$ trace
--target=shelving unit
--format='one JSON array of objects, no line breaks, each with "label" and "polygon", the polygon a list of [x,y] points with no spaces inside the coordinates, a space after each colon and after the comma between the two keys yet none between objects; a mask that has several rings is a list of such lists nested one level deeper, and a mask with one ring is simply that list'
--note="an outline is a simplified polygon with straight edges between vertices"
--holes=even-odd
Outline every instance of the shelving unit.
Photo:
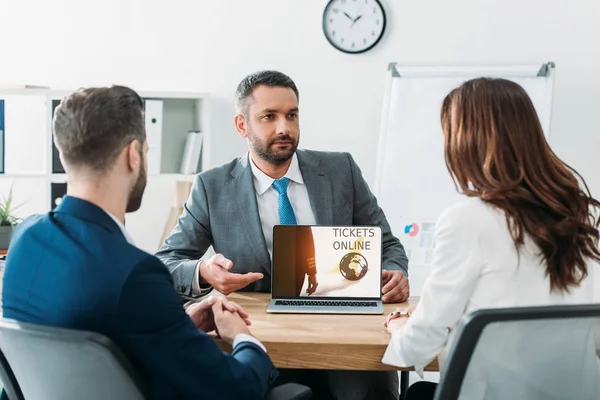
[{"label": "shelving unit", "polygon": [[[7,195],[12,185],[15,204],[22,204],[15,212],[20,217],[46,212],[54,208],[57,202],[52,192],[60,194],[66,190],[66,177],[52,139],[52,123],[53,111],[63,97],[72,91],[22,87],[6,89],[0,88],[0,100],[4,100],[5,110],[5,131],[4,135],[5,165],[4,173],[0,173],[0,195]],[[157,135],[148,135],[149,147],[149,156],[160,154],[154,173],[149,173],[146,192],[142,206],[138,212],[127,215],[126,222],[128,230],[138,245],[148,251],[155,250],[171,207],[175,193],[176,181],[194,181],[195,175],[180,174],[179,170],[188,131],[203,131],[203,142],[198,172],[210,167],[210,97],[207,93],[151,92],[138,91],[145,102],[155,100],[162,102],[162,112],[153,122],[162,125],[162,133],[157,139]],[[146,114],[147,126],[151,122]]]}]

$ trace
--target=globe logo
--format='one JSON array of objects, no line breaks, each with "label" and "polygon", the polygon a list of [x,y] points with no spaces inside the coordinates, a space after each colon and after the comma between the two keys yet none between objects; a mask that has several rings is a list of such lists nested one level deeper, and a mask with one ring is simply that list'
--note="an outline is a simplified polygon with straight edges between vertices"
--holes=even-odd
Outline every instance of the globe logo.
[{"label": "globe logo", "polygon": [[344,278],[352,281],[356,281],[362,279],[366,274],[368,270],[368,264],[366,259],[359,253],[348,253],[341,259],[340,264],[340,272]]}]

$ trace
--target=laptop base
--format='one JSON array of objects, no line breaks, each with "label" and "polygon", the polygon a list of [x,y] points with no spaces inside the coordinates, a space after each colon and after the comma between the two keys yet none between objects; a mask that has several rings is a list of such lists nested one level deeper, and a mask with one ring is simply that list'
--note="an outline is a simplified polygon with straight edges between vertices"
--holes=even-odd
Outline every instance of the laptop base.
[{"label": "laptop base", "polygon": [[[365,314],[382,315],[384,311],[381,300],[365,300],[357,301],[353,300],[343,301],[331,300],[287,299],[271,299],[267,307],[267,313],[303,314]],[[327,305],[322,303],[338,303],[336,302],[347,303],[351,303],[351,305]],[[362,306],[361,303],[375,303],[368,306]],[[306,304],[298,304],[298,302]]]}]

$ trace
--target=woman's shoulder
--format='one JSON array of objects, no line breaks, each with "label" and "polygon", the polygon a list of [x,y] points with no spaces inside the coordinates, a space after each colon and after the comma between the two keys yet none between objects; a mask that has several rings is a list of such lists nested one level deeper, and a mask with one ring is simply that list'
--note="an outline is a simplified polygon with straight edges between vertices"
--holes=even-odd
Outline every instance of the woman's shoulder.
[{"label": "woman's shoulder", "polygon": [[476,197],[471,197],[466,199],[462,200],[443,211],[439,218],[438,225],[450,224],[455,225],[474,227],[482,227],[489,226],[489,223],[500,218],[504,218],[504,213]]}]

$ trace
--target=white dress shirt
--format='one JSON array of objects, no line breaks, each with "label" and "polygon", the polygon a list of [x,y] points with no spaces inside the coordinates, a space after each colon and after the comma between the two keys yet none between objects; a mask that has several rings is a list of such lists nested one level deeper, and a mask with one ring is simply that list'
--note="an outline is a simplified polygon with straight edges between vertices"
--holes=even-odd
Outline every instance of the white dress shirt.
[{"label": "white dress shirt", "polygon": [[[569,293],[550,291],[550,281],[546,274],[546,267],[534,242],[527,235],[523,247],[517,252],[503,212],[475,198],[470,198],[445,211],[437,222],[435,238],[436,245],[431,272],[425,282],[418,305],[403,327],[394,332],[382,360],[386,364],[405,367],[412,366],[422,375],[423,368],[437,356],[442,368],[453,339],[454,330],[463,315],[476,309],[593,303],[592,265],[590,262],[589,275],[578,288],[571,288]],[[509,365],[509,369],[515,372],[515,376],[527,376],[525,372],[521,373],[519,365]],[[481,394],[486,382],[477,382]],[[495,351],[502,351],[501,340]],[[516,384],[507,381],[506,385]],[[476,396],[470,398],[485,398]]]},{"label": "white dress shirt", "polygon": [[[249,153],[248,155],[252,171],[262,229],[268,250],[272,261],[273,237],[273,226],[280,224],[278,203],[279,195],[275,188],[272,185],[275,180],[267,175],[258,168],[253,161]],[[289,178],[289,184],[287,190],[287,194],[295,214],[298,225],[315,225],[315,219],[310,202],[307,189],[300,170],[297,155],[294,154],[290,165],[284,177]]]},{"label": "white dress shirt", "polygon": [[[234,348],[240,343],[247,341],[247,342],[251,342],[255,344],[261,348],[266,354],[266,349],[264,345],[254,337],[250,335],[244,334],[239,334],[234,337],[232,347]],[[113,220],[117,225],[126,239],[129,244],[135,246],[133,240],[122,223],[109,212],[105,211]]]}]

